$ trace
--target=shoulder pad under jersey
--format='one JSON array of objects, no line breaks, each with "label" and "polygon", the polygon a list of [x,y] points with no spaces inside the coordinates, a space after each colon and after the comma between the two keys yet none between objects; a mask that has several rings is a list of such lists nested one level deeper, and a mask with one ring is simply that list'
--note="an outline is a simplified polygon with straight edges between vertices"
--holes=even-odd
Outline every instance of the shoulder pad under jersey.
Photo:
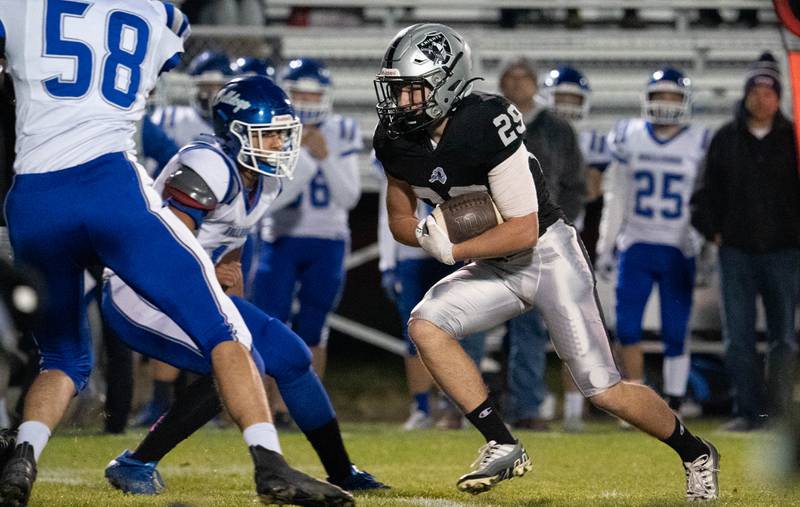
[{"label": "shoulder pad under jersey", "polygon": [[195,208],[199,208],[205,210],[214,210],[218,204],[218,200],[211,188],[201,176],[192,169],[184,165],[180,165],[168,178],[165,183],[165,191],[172,197],[182,204]]}]

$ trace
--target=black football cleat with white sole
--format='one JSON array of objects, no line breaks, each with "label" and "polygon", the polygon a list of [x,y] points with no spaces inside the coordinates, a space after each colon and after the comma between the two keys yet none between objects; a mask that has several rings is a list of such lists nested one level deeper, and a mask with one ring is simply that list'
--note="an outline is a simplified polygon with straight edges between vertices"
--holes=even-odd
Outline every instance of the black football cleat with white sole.
[{"label": "black football cleat with white sole", "polygon": [[512,444],[499,444],[494,441],[490,441],[480,448],[478,457],[472,465],[472,471],[462,476],[457,483],[457,488],[461,491],[476,495],[489,490],[501,481],[523,476],[527,472],[532,469],[532,463],[527,453],[520,443]]},{"label": "black football cleat with white sole", "polygon": [[23,507],[27,505],[32,488],[37,475],[37,470],[32,446],[25,442],[15,447],[0,476],[0,507]]},{"label": "black football cleat with white sole", "polygon": [[250,452],[255,465],[255,473],[256,491],[261,501],[266,504],[291,505],[297,505],[307,507],[355,507],[355,500],[351,494],[334,485],[318,480],[290,467],[282,455],[259,446],[250,446]]}]

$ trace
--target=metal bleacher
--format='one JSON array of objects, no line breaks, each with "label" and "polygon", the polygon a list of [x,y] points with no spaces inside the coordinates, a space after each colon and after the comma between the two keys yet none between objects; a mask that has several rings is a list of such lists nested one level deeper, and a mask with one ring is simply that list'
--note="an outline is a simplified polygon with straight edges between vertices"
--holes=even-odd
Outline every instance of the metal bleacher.
[{"label": "metal bleacher", "polygon": [[[740,97],[746,68],[763,50],[771,50],[782,63],[784,59],[780,34],[774,24],[755,29],[736,28],[705,30],[691,28],[681,34],[674,28],[657,27],[634,31],[623,31],[615,27],[590,28],[577,31],[556,28],[526,27],[510,30],[471,24],[458,28],[472,44],[475,73],[486,78],[475,86],[484,91],[497,91],[497,76],[505,62],[518,57],[528,57],[537,63],[541,75],[559,63],[572,63],[585,72],[593,89],[591,115],[585,127],[608,130],[618,118],[639,115],[642,88],[649,73],[665,64],[677,66],[691,76],[694,86],[695,120],[714,128],[730,117],[735,101]],[[267,54],[279,62],[291,57],[301,55],[324,59],[332,70],[335,86],[335,106],[338,112],[357,118],[367,142],[375,125],[373,77],[377,71],[385,46],[397,31],[380,26],[368,26],[355,28],[267,26],[253,27],[195,26],[189,50],[191,54],[207,48],[221,49],[233,56],[244,54]],[[190,95],[188,80],[171,75],[167,90],[171,100],[180,102]]]}]

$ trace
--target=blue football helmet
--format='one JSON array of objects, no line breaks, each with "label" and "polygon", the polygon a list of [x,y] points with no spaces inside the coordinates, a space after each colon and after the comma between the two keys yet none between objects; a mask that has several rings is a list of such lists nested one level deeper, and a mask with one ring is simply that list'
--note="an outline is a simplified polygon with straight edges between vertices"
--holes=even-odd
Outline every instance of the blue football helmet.
[{"label": "blue football helmet", "polygon": [[[554,113],[570,121],[580,121],[587,117],[590,105],[590,98],[591,90],[588,81],[583,73],[571,66],[564,65],[550,71],[545,78],[543,87],[544,95]],[[566,98],[571,95],[577,98]]]},{"label": "blue football helmet", "polygon": [[191,77],[196,90],[191,103],[205,120],[211,121],[211,114],[210,110],[212,101],[218,91],[233,75],[230,61],[226,55],[220,52],[206,50],[197,55],[190,63],[186,71]]},{"label": "blue football helmet", "polygon": [[[676,125],[685,123],[689,120],[691,113],[691,82],[683,73],[671,67],[664,67],[652,73],[646,87],[642,103],[642,115],[645,120],[658,125]],[[652,95],[659,92],[670,92],[682,95],[682,101],[660,100],[654,100]]]},{"label": "blue football helmet", "polygon": [[[333,97],[332,88],[332,83],[329,71],[322,62],[309,58],[298,58],[289,62],[281,74],[280,82],[283,87],[291,96],[297,114],[303,124],[312,125],[317,125],[321,123],[331,114]],[[296,92],[303,92],[319,94],[319,101],[305,100],[300,100],[292,94]]]},{"label": "blue football helmet", "polygon": [[230,65],[231,72],[235,75],[239,76],[240,75],[255,74],[265,76],[275,80],[276,69],[273,63],[270,59],[261,59],[249,56],[244,56],[235,59]]},{"label": "blue football helmet", "polygon": [[[220,90],[215,97],[212,108],[214,133],[226,141],[226,146],[235,156],[237,161],[241,166],[264,175],[275,177],[292,178],[300,150],[302,126],[286,93],[270,79],[264,76],[252,75],[233,79]],[[280,135],[281,149],[271,149],[267,144],[272,144],[272,138],[276,133]]]}]

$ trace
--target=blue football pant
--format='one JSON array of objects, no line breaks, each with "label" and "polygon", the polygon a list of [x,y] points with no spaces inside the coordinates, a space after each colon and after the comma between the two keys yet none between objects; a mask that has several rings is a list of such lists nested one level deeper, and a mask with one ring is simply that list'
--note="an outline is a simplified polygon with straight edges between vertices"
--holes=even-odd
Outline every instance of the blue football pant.
[{"label": "blue football pant", "polygon": [[[327,337],[326,319],[328,314],[336,308],[344,282],[344,260],[346,249],[346,241],[315,238],[283,237],[272,243],[262,242],[259,246],[259,263],[253,284],[252,299],[254,304],[268,314],[290,324],[292,329],[311,347],[325,344]],[[295,293],[300,305],[296,314],[292,315],[292,306]]]},{"label": "blue football pant", "polygon": [[695,258],[686,258],[679,249],[670,246],[636,243],[620,254],[616,298],[617,334],[622,345],[631,345],[641,341],[643,313],[654,283],[658,283],[661,308],[662,336],[665,346],[665,357],[676,357],[682,355],[691,311],[695,269]]},{"label": "blue football pant", "polygon": [[162,199],[149,185],[151,181],[142,168],[121,153],[112,153],[72,168],[49,173],[17,175],[5,203],[11,241],[17,262],[39,270],[47,289],[41,317],[33,333],[41,354],[41,370],[61,370],[72,379],[77,390],[84,388],[92,367],[91,343],[83,297],[84,270],[96,264],[108,266],[191,335],[202,354],[209,358],[211,350],[223,341],[237,340],[250,348],[251,336],[240,315],[217,281],[212,264],[189,229],[162,204]]},{"label": "blue football pant", "polygon": [[[320,427],[335,417],[332,405],[319,379],[311,367],[311,352],[302,340],[283,323],[269,316],[250,303],[234,295],[231,299],[243,318],[253,337],[252,354],[259,372],[273,377],[294,420],[303,431],[312,430]],[[106,322],[130,348],[150,357],[158,357],[175,367],[203,375],[211,375],[211,362],[200,353],[193,341],[166,315],[149,305],[117,277],[110,277],[105,284],[102,308]]]}]

